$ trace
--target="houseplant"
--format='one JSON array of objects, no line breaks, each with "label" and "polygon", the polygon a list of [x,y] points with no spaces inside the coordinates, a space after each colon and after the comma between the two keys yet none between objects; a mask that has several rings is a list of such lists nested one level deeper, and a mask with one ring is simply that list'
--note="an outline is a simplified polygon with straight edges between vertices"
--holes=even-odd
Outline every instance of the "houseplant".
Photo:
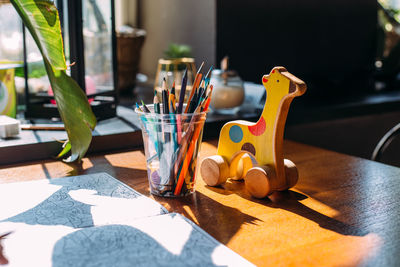
[{"label": "houseplant", "polygon": [[65,160],[66,162],[79,161],[85,154],[91,142],[92,136],[92,131],[96,125],[96,119],[89,104],[86,96],[83,91],[79,86],[71,77],[66,74],[67,67],[65,59],[58,11],[52,0],[10,0],[25,25],[31,34],[42,55],[47,74],[53,91],[58,110],[68,136],[68,140],[63,145],[63,149],[58,156],[62,157],[71,150],[71,155]]}]

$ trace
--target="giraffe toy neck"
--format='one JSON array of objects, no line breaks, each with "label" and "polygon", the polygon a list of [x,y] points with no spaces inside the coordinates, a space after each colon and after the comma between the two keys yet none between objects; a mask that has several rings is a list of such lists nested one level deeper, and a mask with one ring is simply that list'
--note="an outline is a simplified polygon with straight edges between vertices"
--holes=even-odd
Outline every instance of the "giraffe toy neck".
[{"label": "giraffe toy neck", "polygon": [[275,153],[277,144],[279,147],[282,142],[283,136],[283,131],[278,131],[277,127],[280,121],[284,120],[283,125],[286,122],[287,110],[282,110],[283,103],[288,97],[290,84],[290,80],[288,79],[280,73],[278,68],[274,68],[269,75],[265,75],[262,80],[264,86],[267,94],[266,100],[263,111],[259,120],[254,126],[249,127],[250,132],[256,135],[258,134],[257,129],[260,133],[262,128],[264,128],[262,136],[260,138],[264,144],[272,144],[271,148],[265,150],[257,159],[259,165],[276,165],[281,159],[277,158]]}]

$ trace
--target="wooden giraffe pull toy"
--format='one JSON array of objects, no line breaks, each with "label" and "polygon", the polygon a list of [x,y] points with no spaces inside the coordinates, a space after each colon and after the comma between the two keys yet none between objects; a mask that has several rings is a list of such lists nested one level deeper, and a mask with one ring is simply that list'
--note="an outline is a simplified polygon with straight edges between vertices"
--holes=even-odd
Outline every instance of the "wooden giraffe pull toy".
[{"label": "wooden giraffe pull toy", "polygon": [[216,186],[222,184],[229,178],[238,180],[244,178],[246,188],[255,198],[263,198],[276,191],[283,191],[294,186],[298,180],[298,172],[294,163],[289,160],[283,158],[283,137],[285,124],[291,101],[296,97],[305,93],[306,89],[305,83],[290,73],[283,67],[274,67],[269,75],[263,75],[262,82],[267,92],[267,97],[261,117],[256,123],[240,120],[228,122],[222,127],[219,139],[217,155],[206,158],[201,163],[200,170],[203,180],[210,186]]}]

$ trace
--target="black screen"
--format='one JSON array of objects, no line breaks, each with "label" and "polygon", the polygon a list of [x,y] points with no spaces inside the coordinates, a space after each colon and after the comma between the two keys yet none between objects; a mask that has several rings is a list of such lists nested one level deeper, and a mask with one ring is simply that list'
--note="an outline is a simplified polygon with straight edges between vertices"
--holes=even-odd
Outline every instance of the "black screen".
[{"label": "black screen", "polygon": [[273,67],[278,65],[286,67],[288,71],[305,81],[309,89],[307,95],[313,97],[342,94],[350,94],[362,91],[371,90],[376,50],[377,18],[377,5],[376,0],[281,0],[277,1],[257,0],[217,0],[217,61],[221,60],[227,54],[230,58],[230,68],[238,71],[239,75],[245,80],[260,83],[262,75],[268,73]]}]

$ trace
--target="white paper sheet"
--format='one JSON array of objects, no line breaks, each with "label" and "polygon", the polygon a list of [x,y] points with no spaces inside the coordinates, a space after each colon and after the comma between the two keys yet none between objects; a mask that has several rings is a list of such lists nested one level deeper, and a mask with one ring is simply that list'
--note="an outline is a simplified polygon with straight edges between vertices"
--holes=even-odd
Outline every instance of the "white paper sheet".
[{"label": "white paper sheet", "polygon": [[5,256],[9,259],[9,266],[247,266],[252,264],[218,242],[189,220],[178,214],[168,213],[161,205],[149,198],[145,197],[107,174],[106,173],[30,182],[0,185],[0,233],[14,232],[2,241]]}]

